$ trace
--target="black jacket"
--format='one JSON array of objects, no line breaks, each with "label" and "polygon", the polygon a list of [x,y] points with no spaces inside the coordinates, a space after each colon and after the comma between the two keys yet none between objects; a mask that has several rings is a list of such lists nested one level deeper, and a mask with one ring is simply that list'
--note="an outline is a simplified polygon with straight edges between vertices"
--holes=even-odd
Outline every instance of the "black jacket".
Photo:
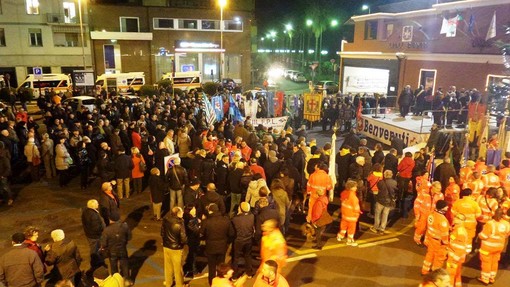
[{"label": "black jacket", "polygon": [[74,279],[74,277],[80,270],[80,266],[82,259],[79,251],[74,241],[68,239],[64,239],[64,240],[52,243],[51,248],[48,252],[46,256],[45,261],[47,265],[55,265],[57,269],[59,278],[55,278],[58,280],[63,279]]},{"label": "black jacket", "polygon": [[196,189],[198,190],[192,190],[194,189],[187,185],[184,190],[183,193],[183,201],[185,206],[187,206],[189,204],[194,204],[196,207],[196,203],[197,203],[200,190],[200,188]]},{"label": "black jacket", "polygon": [[163,195],[167,188],[167,184],[165,182],[160,176],[150,174],[152,175],[149,178],[149,185],[151,197],[153,203],[161,203],[163,200]]},{"label": "black jacket", "polygon": [[279,222],[279,215],[278,210],[275,209],[270,207],[271,206],[267,206],[260,209],[255,219],[255,226],[256,230],[255,233],[255,237],[258,241],[261,238],[262,234],[261,226],[264,222],[268,220],[273,219]]},{"label": "black jacket", "polygon": [[173,190],[182,190],[184,185],[188,184],[188,176],[186,171],[183,167],[179,165],[176,165],[171,168],[168,169],[166,176],[169,184],[169,188]]},{"label": "black jacket", "polygon": [[109,221],[111,213],[117,213],[120,217],[120,202],[118,197],[114,192],[113,194],[115,198],[115,200],[103,192],[102,192],[100,196],[99,203],[99,211],[106,225],[109,225]]},{"label": "black jacket", "polygon": [[216,192],[214,191],[206,191],[204,195],[199,198],[199,202],[197,210],[197,215],[200,219],[202,215],[207,214],[207,210],[206,209],[209,204],[214,203],[218,205],[221,214],[225,214],[226,210],[223,198]]},{"label": "black jacket", "polygon": [[109,251],[110,257],[116,256],[117,257],[128,257],[127,247],[127,243],[131,240],[132,236],[131,232],[128,226],[125,222],[118,221],[108,226],[104,229],[103,234],[101,238],[101,247]]},{"label": "black jacket", "polygon": [[228,174],[229,170],[228,169],[228,165],[222,161],[220,161],[216,163],[215,176],[215,183],[219,193],[226,195],[228,192]]},{"label": "black jacket", "polygon": [[382,205],[386,207],[391,207],[392,203],[392,201],[397,198],[396,197],[398,191],[397,182],[393,179],[383,179],[378,182],[377,185],[379,191],[376,197],[376,201]]},{"label": "black jacket", "polygon": [[95,210],[90,208],[83,209],[81,220],[82,218],[82,223],[85,234],[87,238],[95,239],[99,239],[105,227],[105,223],[99,212]]},{"label": "black jacket", "polygon": [[161,229],[161,234],[163,242],[163,246],[170,249],[177,250],[183,249],[185,244],[187,243],[187,238],[183,219],[182,219],[170,214],[164,217]]},{"label": "black jacket", "polygon": [[384,159],[384,170],[391,170],[393,173],[394,177],[395,177],[397,173],[398,163],[398,158],[394,155],[390,153],[387,153]]},{"label": "black jacket", "polygon": [[277,177],[283,163],[281,160],[276,160],[278,161],[272,162],[269,158],[264,164],[263,168],[265,172],[267,184],[270,186],[272,182],[273,179]]},{"label": "black jacket", "polygon": [[206,244],[205,250],[206,254],[210,255],[215,254],[225,254],[230,240],[235,235],[234,229],[228,217],[223,216],[219,213],[213,213],[208,215],[208,219],[204,220],[200,230],[201,235],[204,237]]},{"label": "black jacket", "polygon": [[241,213],[236,215],[232,220],[233,225],[236,233],[235,241],[240,241],[242,242],[251,241],[253,238],[255,230],[255,219],[253,214],[249,212],[245,213]]},{"label": "black jacket", "polygon": [[134,167],[131,157],[125,154],[120,154],[122,155],[117,156],[114,163],[115,177],[119,179],[121,179],[130,178],[132,170]]},{"label": "black jacket", "polygon": [[198,218],[197,217],[193,217],[189,214],[185,214],[184,217],[185,226],[186,234],[188,238],[188,246],[191,248],[199,248],[200,244],[200,222]]},{"label": "black jacket", "polygon": [[230,173],[228,180],[229,184],[230,192],[236,194],[241,194],[242,192],[241,182],[241,178],[243,174],[243,169],[237,168]]}]

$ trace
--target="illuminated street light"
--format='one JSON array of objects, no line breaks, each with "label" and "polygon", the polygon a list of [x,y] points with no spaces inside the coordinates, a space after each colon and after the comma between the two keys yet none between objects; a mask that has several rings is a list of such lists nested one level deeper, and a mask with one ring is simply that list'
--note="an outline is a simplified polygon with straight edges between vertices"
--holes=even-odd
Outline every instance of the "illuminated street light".
[{"label": "illuminated street light", "polygon": [[309,26],[311,26],[313,23],[313,21],[309,19],[306,20],[306,25]]},{"label": "illuminated street light", "polygon": [[227,4],[227,0],[218,0],[218,4],[220,8],[220,58],[219,77],[220,82],[222,78],[223,66],[224,61],[223,42],[223,11]]},{"label": "illuminated street light", "polygon": [[370,6],[365,4],[362,6],[362,9],[363,11],[368,10],[368,14],[372,13],[370,11]]},{"label": "illuminated street light", "polygon": [[331,26],[334,27],[336,27],[338,25],[338,21],[335,19],[334,18],[331,22]]},{"label": "illuminated street light", "polygon": [[285,27],[286,31],[290,31],[294,29],[293,28],[292,24],[288,23],[290,24],[286,24]]},{"label": "illuminated street light", "polygon": [[86,69],[85,49],[84,37],[84,33],[82,16],[82,12],[81,1],[83,0],[78,0],[79,19],[80,30],[81,42],[82,49],[82,53],[83,69]]}]

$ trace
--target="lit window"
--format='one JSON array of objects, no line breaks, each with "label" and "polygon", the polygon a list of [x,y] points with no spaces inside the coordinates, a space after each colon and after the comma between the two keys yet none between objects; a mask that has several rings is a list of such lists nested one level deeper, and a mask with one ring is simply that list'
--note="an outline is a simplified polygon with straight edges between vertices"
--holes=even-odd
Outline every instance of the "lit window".
[{"label": "lit window", "polygon": [[0,28],[0,46],[6,46],[5,36],[5,32],[3,28]]},{"label": "lit window", "polygon": [[27,14],[32,15],[38,15],[39,13],[39,0],[26,0],[26,8]]},{"label": "lit window", "polygon": [[243,24],[241,21],[231,20],[226,20],[228,21],[224,21],[224,30],[231,31],[243,31]]},{"label": "lit window", "polygon": [[75,3],[73,2],[63,2],[64,19],[65,23],[77,23],[76,18],[76,10]]},{"label": "lit window", "polygon": [[199,21],[195,20],[179,19],[178,24],[179,29],[186,29],[197,30],[198,28],[198,22]]},{"label": "lit window", "polygon": [[220,30],[220,21],[216,20],[202,20],[201,23],[201,29],[204,30]]},{"label": "lit window", "polygon": [[139,32],[139,19],[134,17],[120,17],[120,20],[121,32]]},{"label": "lit window", "polygon": [[29,36],[30,46],[43,46],[42,37],[42,33],[41,29],[29,29]]}]

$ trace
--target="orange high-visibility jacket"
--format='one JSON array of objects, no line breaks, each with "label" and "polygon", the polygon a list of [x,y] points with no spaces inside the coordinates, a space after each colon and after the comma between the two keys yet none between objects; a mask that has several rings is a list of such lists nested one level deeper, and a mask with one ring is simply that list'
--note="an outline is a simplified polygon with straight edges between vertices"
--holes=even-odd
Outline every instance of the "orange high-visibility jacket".
[{"label": "orange high-visibility jacket", "polygon": [[482,214],[476,219],[480,222],[485,223],[492,219],[498,206],[498,203],[496,199],[488,197],[487,195],[483,196],[480,196],[477,201],[477,202],[480,207]]},{"label": "orange high-visibility jacket", "polygon": [[467,167],[463,167],[460,169],[459,176],[460,184],[463,185],[463,184],[468,182],[471,177],[473,173],[473,169],[471,167],[465,166]]},{"label": "orange high-visibility jacket", "polygon": [[464,188],[468,188],[472,190],[472,194],[473,198],[477,199],[482,193],[484,190],[484,184],[482,180],[480,179],[474,179],[472,180],[466,184]]},{"label": "orange high-visibility jacket", "polygon": [[428,193],[429,189],[430,191],[431,184],[428,178],[429,177],[422,176],[418,176],[416,179],[416,186],[417,194],[419,195],[424,192]]},{"label": "orange high-visibility jacket", "polygon": [[450,205],[452,204],[459,199],[460,189],[459,185],[458,185],[455,183],[450,183],[446,189],[445,192],[445,199]]},{"label": "orange high-visibility jacket", "polygon": [[497,253],[503,251],[506,239],[510,234],[510,223],[503,219],[498,222],[498,221],[491,219],[484,226],[483,230],[478,235],[481,240],[481,244],[480,253],[486,255],[490,253]]},{"label": "orange high-visibility jacket", "polygon": [[449,240],[449,229],[450,225],[446,217],[438,212],[434,211],[428,216],[427,223],[427,229],[425,239],[425,244],[428,246],[429,243],[439,243],[442,245],[448,244]]},{"label": "orange high-visibility jacket", "polygon": [[465,229],[475,229],[477,224],[477,218],[481,216],[481,211],[480,207],[476,201],[472,197],[466,196],[459,200],[454,203],[451,210],[453,215],[459,214],[463,214],[466,218],[464,223]]},{"label": "orange high-visibility jacket", "polygon": [[313,197],[317,197],[317,190],[322,190],[326,191],[332,189],[332,183],[331,179],[327,173],[323,170],[319,169],[311,174],[308,181],[307,186],[307,193],[311,195]]},{"label": "orange high-visibility jacket", "polygon": [[356,195],[356,192],[351,190],[344,190],[341,194],[341,208],[342,220],[344,220],[350,222],[357,222],[358,219],[360,215],[360,209],[359,200]]},{"label": "orange high-visibility jacket", "polygon": [[488,190],[490,187],[494,187],[496,188],[500,186],[500,180],[499,176],[491,172],[492,173],[488,173],[480,178],[484,181],[484,192]]},{"label": "orange high-visibility jacket", "polygon": [[462,224],[454,227],[454,228],[450,235],[450,239],[448,249],[448,257],[457,262],[461,263],[465,261],[465,257],[467,253],[468,244],[469,244],[471,240],[468,235],[466,228]]}]

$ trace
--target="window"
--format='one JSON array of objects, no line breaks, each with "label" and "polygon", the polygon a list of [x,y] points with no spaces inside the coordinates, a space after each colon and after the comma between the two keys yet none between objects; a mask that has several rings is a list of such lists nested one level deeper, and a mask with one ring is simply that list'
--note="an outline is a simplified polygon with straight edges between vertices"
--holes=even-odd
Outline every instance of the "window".
[{"label": "window", "polygon": [[5,33],[4,29],[2,28],[0,28],[0,46],[6,46]]},{"label": "window", "polygon": [[153,21],[154,29],[174,29],[174,19],[168,18],[154,18]]},{"label": "window", "polygon": [[179,19],[178,24],[178,28],[181,29],[190,29],[197,30],[198,28],[197,20],[193,20]]},{"label": "window", "polygon": [[63,2],[64,20],[65,23],[76,23],[76,10],[75,3],[73,2]]},{"label": "window", "polygon": [[39,0],[26,0],[26,8],[27,14],[32,15],[38,15],[39,13]]},{"label": "window", "polygon": [[81,47],[81,39],[80,34],[76,33],[54,33],[53,36],[53,40],[55,47]]},{"label": "window", "polygon": [[139,18],[131,17],[120,17],[120,22],[121,32],[139,32]]},{"label": "window", "polygon": [[392,23],[386,23],[385,35],[384,39],[388,39],[393,33],[394,28],[394,24]]},{"label": "window", "polygon": [[365,40],[376,40],[377,38],[377,28],[378,24],[377,21],[366,21],[365,26]]},{"label": "window", "polygon": [[220,21],[214,20],[202,20],[201,23],[201,29],[204,30],[220,30]]},{"label": "window", "polygon": [[243,29],[243,23],[240,21],[232,20],[228,20],[230,21],[224,21],[224,30],[231,31],[242,31]]},{"label": "window", "polygon": [[29,31],[29,36],[30,46],[43,46],[42,38],[42,34],[41,29],[36,29],[30,28]]}]

